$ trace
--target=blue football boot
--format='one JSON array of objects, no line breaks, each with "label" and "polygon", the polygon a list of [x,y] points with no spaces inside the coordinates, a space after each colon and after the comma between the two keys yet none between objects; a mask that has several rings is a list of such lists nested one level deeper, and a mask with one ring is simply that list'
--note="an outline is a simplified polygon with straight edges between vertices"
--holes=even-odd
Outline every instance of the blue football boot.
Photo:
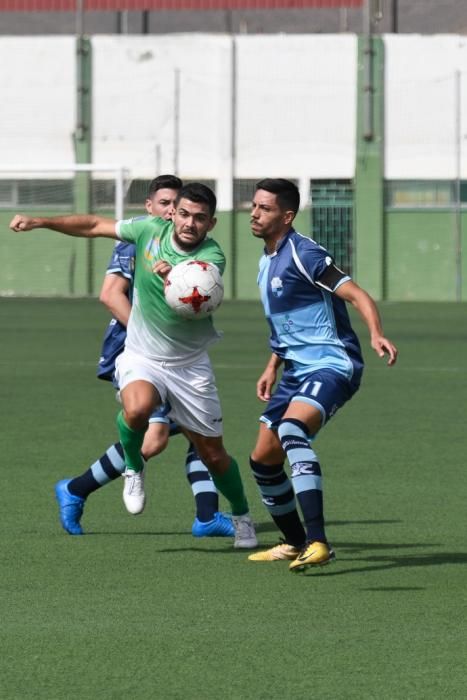
[{"label": "blue football boot", "polygon": [[71,479],[63,479],[55,484],[55,493],[59,508],[59,514],[61,525],[65,531],[72,535],[80,535],[84,534],[80,522],[83,512],[85,502],[84,498],[71,494],[68,489],[68,485]]},{"label": "blue football boot", "polygon": [[235,530],[231,518],[221,512],[217,512],[212,520],[205,522],[200,521],[196,517],[193,523],[192,530],[192,535],[195,537],[231,537],[235,536]]}]

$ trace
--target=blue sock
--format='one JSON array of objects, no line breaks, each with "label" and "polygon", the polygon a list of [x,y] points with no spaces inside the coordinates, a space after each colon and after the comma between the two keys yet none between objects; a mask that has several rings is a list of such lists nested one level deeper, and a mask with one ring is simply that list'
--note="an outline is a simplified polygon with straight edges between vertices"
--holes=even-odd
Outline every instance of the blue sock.
[{"label": "blue sock", "polygon": [[282,446],[287,455],[291,469],[293,487],[301,508],[305,523],[307,541],[316,541],[327,542],[324,527],[323,502],[321,470],[316,454],[310,447],[307,426],[301,421],[291,418],[280,421],[278,432]]},{"label": "blue sock", "polygon": [[262,464],[250,458],[250,466],[261,494],[262,500],[273,520],[284,536],[285,542],[300,549],[304,544],[306,539],[305,533],[296,508],[296,502],[293,487],[283,467],[283,463],[270,466]]},{"label": "blue sock", "polygon": [[187,478],[190,484],[195,499],[196,509],[196,516],[200,522],[208,522],[212,520],[219,508],[219,502],[218,493],[208,470],[199,457],[193,445],[190,443],[187,453],[185,465]]},{"label": "blue sock", "polygon": [[71,480],[68,485],[68,490],[74,495],[86,498],[89,494],[110,482],[120,477],[125,469],[125,464],[122,445],[118,442],[111,446],[102,457],[94,463],[81,475]]}]

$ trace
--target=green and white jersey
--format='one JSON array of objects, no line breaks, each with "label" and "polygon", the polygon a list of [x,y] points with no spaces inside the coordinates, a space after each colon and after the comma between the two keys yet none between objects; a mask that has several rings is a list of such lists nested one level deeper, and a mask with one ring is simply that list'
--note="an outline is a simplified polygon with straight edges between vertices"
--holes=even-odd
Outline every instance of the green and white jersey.
[{"label": "green and white jersey", "polygon": [[126,347],[147,358],[173,365],[182,365],[189,364],[203,353],[210,344],[217,341],[220,336],[215,329],[211,317],[194,320],[187,320],[176,314],[166,303],[164,293],[164,280],[160,275],[153,273],[153,266],[159,260],[163,260],[173,266],[188,259],[195,259],[213,263],[223,272],[225,267],[225,257],[218,243],[207,237],[195,250],[188,252],[181,251],[174,243],[172,237],[174,224],[157,217],[146,217],[119,221],[115,227],[118,238],[136,245],[135,278],[132,309],[127,329]]}]

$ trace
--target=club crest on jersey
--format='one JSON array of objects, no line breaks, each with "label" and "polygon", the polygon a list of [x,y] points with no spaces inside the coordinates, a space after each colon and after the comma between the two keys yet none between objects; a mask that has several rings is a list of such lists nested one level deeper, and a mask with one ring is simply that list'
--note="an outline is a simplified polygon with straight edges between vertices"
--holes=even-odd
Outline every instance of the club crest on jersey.
[{"label": "club crest on jersey", "polygon": [[148,266],[152,269],[154,263],[157,257],[159,251],[160,245],[160,238],[152,238],[148,243],[144,251],[144,259]]},{"label": "club crest on jersey", "polygon": [[282,281],[280,277],[273,277],[271,281],[271,288],[272,294],[276,297],[281,297],[283,293],[283,285]]}]

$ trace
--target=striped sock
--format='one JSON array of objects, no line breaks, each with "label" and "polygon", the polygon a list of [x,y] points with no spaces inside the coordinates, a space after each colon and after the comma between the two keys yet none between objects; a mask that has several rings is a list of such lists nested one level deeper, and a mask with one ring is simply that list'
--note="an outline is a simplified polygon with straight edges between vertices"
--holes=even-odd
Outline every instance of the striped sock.
[{"label": "striped sock", "polygon": [[190,443],[187,453],[185,465],[187,479],[190,484],[195,499],[196,509],[196,516],[199,521],[204,522],[208,522],[214,519],[215,514],[219,508],[219,500],[217,491],[208,470],[199,457],[194,446]]},{"label": "striped sock", "polygon": [[123,449],[120,443],[115,443],[107,449],[107,451],[82,474],[69,482],[68,489],[72,494],[84,498],[101,487],[120,477],[125,469],[125,463],[123,455]]},{"label": "striped sock", "polygon": [[293,487],[301,508],[305,523],[307,540],[326,542],[324,526],[323,503],[321,469],[316,455],[310,446],[307,426],[301,421],[291,418],[280,421],[278,432],[282,446],[287,455],[291,467]]},{"label": "striped sock", "polygon": [[277,526],[283,534],[286,543],[299,548],[303,546],[306,538],[304,529],[297,511],[294,491],[291,483],[284,469],[283,463],[275,465],[264,465],[250,458],[250,466],[261,494],[262,501]]}]

